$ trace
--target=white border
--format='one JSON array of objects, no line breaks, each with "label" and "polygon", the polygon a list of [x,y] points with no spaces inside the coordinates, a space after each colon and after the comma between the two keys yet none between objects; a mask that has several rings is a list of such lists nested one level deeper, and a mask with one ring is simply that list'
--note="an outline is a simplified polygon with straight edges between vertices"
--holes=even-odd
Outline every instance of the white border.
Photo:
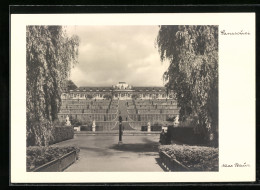
[{"label": "white border", "polygon": [[[181,14],[73,14],[15,15],[11,15],[11,183],[31,183],[44,182],[49,183],[54,182],[58,183],[79,182],[214,182],[255,181],[255,13],[225,13],[185,14]],[[69,173],[65,172],[45,173],[32,173],[26,172],[25,139],[26,99],[25,80],[26,74],[25,39],[26,35],[25,28],[26,25],[219,25],[219,31],[224,29],[228,32],[238,32],[242,30],[250,33],[250,35],[244,35],[224,36],[219,33],[219,142],[220,150],[219,163],[220,167],[219,172],[180,172],[176,173],[172,172],[79,172]],[[221,167],[224,164],[233,164],[237,162],[250,164],[250,167],[240,168],[229,168]]]}]

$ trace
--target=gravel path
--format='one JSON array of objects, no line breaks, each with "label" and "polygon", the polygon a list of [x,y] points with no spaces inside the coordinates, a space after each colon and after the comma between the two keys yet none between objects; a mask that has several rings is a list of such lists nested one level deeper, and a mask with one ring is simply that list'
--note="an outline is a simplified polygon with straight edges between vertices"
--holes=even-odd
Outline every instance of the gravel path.
[{"label": "gravel path", "polygon": [[113,172],[120,171],[129,172],[131,171],[136,172],[155,171],[153,172],[163,171],[163,169],[158,165],[157,161],[159,157],[158,152],[158,147],[159,135],[143,136],[123,136],[123,145],[118,146],[118,136],[88,136],[83,135],[79,136],[75,135],[73,139],[56,144],[61,146],[66,145],[76,145],[80,147],[80,159],[73,164],[64,171],[67,172],[89,172],[91,171],[96,172],[100,171],[101,172]]}]

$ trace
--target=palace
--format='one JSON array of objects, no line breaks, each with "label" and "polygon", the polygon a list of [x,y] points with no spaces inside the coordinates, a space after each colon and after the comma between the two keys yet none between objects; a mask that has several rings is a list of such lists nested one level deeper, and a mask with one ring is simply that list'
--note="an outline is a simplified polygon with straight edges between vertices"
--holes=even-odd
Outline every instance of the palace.
[{"label": "palace", "polygon": [[118,118],[120,114],[123,119],[123,124],[126,130],[141,130],[141,126],[147,126],[149,122],[152,125],[159,122],[168,121],[173,121],[172,119],[179,116],[179,109],[177,106],[177,101],[175,100],[173,91],[169,91],[164,87],[135,87],[124,82],[119,82],[119,83],[110,87],[80,87],[62,94],[62,104],[58,116],[61,121],[65,121],[66,117],[68,116],[72,119],[80,121],[84,125],[89,125],[89,123],[95,123],[97,126],[97,130],[114,130],[118,129]]},{"label": "palace", "polygon": [[62,95],[62,99],[95,99],[99,100],[106,99],[110,96],[114,99],[121,100],[129,100],[133,98],[137,98],[146,100],[147,99],[168,99],[173,98],[173,91],[167,92],[166,88],[164,87],[143,87],[137,86],[135,87],[128,84],[124,82],[119,82],[119,83],[110,87],[80,87],[74,90],[70,90],[70,92],[68,93],[63,93]]}]

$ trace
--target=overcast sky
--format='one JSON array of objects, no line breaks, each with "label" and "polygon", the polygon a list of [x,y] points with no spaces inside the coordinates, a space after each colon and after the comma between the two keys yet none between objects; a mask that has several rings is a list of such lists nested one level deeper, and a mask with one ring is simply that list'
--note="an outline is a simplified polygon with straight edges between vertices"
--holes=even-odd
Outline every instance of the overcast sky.
[{"label": "overcast sky", "polygon": [[167,63],[161,63],[158,51],[155,47],[155,40],[159,29],[158,26],[72,26],[67,28],[68,34],[76,34],[80,37],[79,54],[79,63],[72,69],[71,76],[71,80],[78,86],[111,86],[118,83],[120,80],[134,86],[163,86],[164,84],[162,78],[163,73],[167,70]]}]

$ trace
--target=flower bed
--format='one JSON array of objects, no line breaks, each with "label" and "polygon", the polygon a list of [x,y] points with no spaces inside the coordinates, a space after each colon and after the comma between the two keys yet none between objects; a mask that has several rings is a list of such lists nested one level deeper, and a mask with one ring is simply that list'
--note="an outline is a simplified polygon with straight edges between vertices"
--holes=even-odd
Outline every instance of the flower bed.
[{"label": "flower bed", "polygon": [[197,146],[179,145],[173,144],[171,145],[161,145],[159,148],[159,152],[163,151],[167,153],[171,158],[175,159],[188,168],[192,171],[218,171],[218,160],[219,156],[218,152],[218,148],[209,147],[201,146]]},{"label": "flower bed", "polygon": [[72,146],[60,147],[56,147],[54,146],[46,147],[32,146],[27,148],[26,156],[27,155],[26,161],[26,165],[27,171],[32,171],[37,168],[45,164],[61,157],[70,152],[75,151],[76,151],[77,155],[78,156],[76,156],[78,160],[78,157],[80,149],[77,147]]}]

